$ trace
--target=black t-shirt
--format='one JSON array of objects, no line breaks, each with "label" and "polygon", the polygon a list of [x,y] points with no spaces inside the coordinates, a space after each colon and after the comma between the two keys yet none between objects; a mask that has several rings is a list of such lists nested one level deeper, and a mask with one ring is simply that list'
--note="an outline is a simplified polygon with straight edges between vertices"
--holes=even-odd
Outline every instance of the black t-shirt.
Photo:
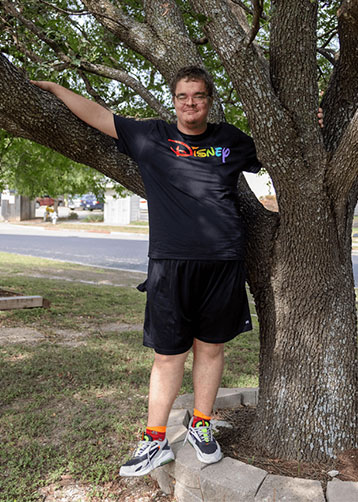
[{"label": "black t-shirt", "polygon": [[206,132],[200,135],[184,135],[173,125],[160,120],[137,121],[114,115],[115,125],[118,136],[117,145],[120,150],[138,163],[147,194],[150,227],[149,250],[149,257],[157,259],[234,260],[243,259],[245,250],[244,225],[239,212],[237,186],[240,171],[259,172],[261,165],[257,158],[254,142],[250,137],[235,127],[226,123],[208,124]]}]

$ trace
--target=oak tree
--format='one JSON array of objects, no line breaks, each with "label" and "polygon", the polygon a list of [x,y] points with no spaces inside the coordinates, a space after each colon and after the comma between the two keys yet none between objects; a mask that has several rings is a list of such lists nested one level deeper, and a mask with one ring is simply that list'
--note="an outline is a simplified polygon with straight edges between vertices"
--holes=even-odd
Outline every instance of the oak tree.
[{"label": "oak tree", "polygon": [[[279,0],[253,2],[236,0],[48,0],[1,1],[0,127],[13,135],[40,143],[76,161],[92,167],[139,194],[146,195],[135,163],[117,151],[114,141],[83,123],[52,95],[32,85],[27,77],[38,78],[44,75],[86,92],[96,100],[120,113],[125,102],[128,114],[174,120],[166,85],[180,67],[191,63],[206,66],[214,75],[218,88],[211,120],[243,121],[237,109],[243,109],[261,161],[271,177],[277,196],[279,213],[272,213],[261,205],[242,178],[238,186],[242,212],[249,230],[247,257],[248,281],[254,297],[260,325],[260,393],[253,433],[256,440],[274,455],[294,459],[325,460],[346,449],[357,447],[357,320],[351,257],[351,236],[353,216],[358,194],[358,43],[358,5],[357,1]],[[320,100],[320,90],[323,94],[321,103],[325,116],[325,128],[319,128],[316,115]]]}]

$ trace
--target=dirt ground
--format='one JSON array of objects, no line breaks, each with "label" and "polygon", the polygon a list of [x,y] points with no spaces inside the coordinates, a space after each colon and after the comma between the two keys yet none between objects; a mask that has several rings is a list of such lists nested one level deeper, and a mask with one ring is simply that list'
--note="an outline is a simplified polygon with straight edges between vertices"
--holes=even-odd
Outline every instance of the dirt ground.
[{"label": "dirt ground", "polygon": [[278,458],[272,458],[263,447],[259,446],[253,442],[250,436],[250,429],[253,423],[256,411],[255,407],[243,406],[236,409],[218,411],[218,417],[232,425],[232,429],[222,428],[216,436],[220,444],[225,455],[255,466],[263,469],[272,474],[291,477],[297,477],[316,480],[320,481],[324,487],[333,478],[328,473],[332,471],[338,471],[337,479],[344,481],[358,481],[358,449],[346,451],[340,455],[337,459],[327,463],[312,463],[293,461],[289,461]]}]

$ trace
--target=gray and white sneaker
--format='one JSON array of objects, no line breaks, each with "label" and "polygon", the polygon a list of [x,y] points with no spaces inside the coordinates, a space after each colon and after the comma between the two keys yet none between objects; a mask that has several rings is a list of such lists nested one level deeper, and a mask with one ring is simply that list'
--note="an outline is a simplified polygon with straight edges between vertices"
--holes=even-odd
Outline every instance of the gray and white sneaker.
[{"label": "gray and white sneaker", "polygon": [[143,440],[140,441],[131,459],[124,464],[120,469],[119,475],[127,477],[130,476],[144,476],[156,468],[174,460],[174,454],[166,438],[164,441],[153,440],[149,435],[143,435]]},{"label": "gray and white sneaker", "polygon": [[192,445],[196,452],[198,460],[207,464],[215,463],[221,460],[223,456],[220,446],[213,436],[212,427],[210,421],[202,420],[196,423],[194,427],[192,426],[193,418],[192,418],[189,425],[187,434],[183,444],[187,441]]}]

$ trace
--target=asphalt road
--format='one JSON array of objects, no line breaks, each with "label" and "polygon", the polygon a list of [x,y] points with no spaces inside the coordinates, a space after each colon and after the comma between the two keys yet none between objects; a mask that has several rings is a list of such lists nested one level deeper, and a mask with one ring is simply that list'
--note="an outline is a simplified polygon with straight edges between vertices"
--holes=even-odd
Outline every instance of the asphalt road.
[{"label": "asphalt road", "polygon": [[[54,230],[0,223],[0,251],[54,259],[95,266],[146,272],[147,268],[148,237],[144,235],[132,234],[102,234],[76,231]],[[358,251],[353,251],[352,258],[355,285],[358,286]]]},{"label": "asphalt road", "polygon": [[95,266],[146,272],[147,268],[148,237],[136,234],[105,234],[62,230],[60,231],[14,225],[7,223],[0,223],[0,251],[60,260]]}]

